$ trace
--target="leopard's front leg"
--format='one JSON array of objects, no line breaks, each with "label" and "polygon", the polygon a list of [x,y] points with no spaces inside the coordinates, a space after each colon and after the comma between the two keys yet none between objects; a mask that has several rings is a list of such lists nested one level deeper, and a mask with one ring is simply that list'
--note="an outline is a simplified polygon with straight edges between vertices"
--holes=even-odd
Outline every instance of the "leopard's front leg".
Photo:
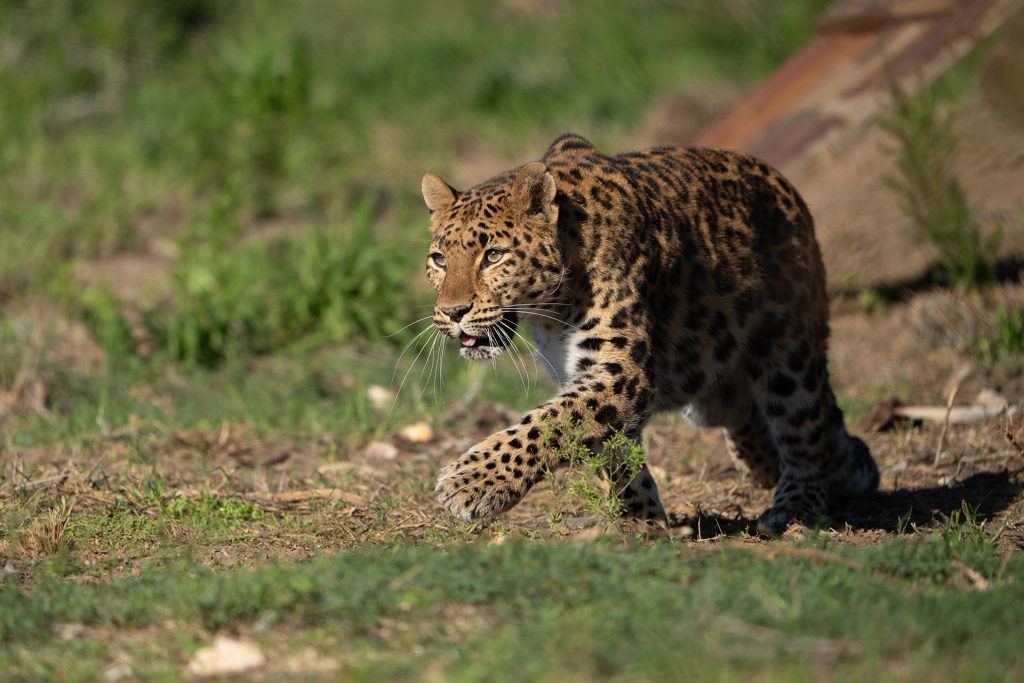
[{"label": "leopard's front leg", "polygon": [[[602,362],[589,360],[588,370],[579,376],[551,401],[527,413],[519,424],[492,435],[479,443],[441,471],[436,488],[441,504],[458,518],[468,521],[495,516],[515,505],[544,474],[547,469],[555,466],[562,453],[559,425],[573,424],[574,437],[586,448],[599,449],[616,433],[637,435],[650,414],[649,407],[653,393],[650,381],[641,368],[629,373],[620,359],[613,358]],[[612,486],[624,500],[626,513],[644,517],[665,518],[653,480],[645,466],[625,485],[615,480],[616,463],[612,452]]]}]

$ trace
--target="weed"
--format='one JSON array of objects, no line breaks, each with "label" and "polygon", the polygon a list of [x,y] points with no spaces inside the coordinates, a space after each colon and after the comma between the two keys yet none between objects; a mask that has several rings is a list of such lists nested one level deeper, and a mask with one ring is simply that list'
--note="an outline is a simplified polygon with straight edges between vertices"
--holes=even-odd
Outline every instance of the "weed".
[{"label": "weed", "polygon": [[940,114],[937,93],[927,88],[913,98],[894,81],[891,86],[893,112],[879,123],[897,142],[886,150],[895,160],[898,175],[884,177],[885,184],[899,195],[903,210],[920,236],[930,241],[938,253],[943,278],[950,284],[962,287],[973,287],[992,278],[1002,234],[1000,229],[985,237],[972,215],[965,192],[951,165],[951,157],[956,146],[951,113]]},{"label": "weed", "polygon": [[991,368],[997,364],[1014,373],[1021,370],[1021,358],[1024,353],[1024,308],[1015,308],[999,307],[992,313],[987,332],[980,334],[973,344],[974,353],[985,367]]},{"label": "weed", "polygon": [[886,307],[886,303],[884,299],[876,290],[870,289],[865,289],[858,294],[857,299],[858,306],[862,312],[871,315],[879,315],[885,312]]},{"label": "weed", "polygon": [[909,542],[892,544],[883,551],[871,553],[870,564],[875,568],[895,575],[937,583],[947,583],[961,572],[955,567],[958,562],[975,570],[985,577],[990,578],[995,575],[1002,560],[997,543],[1005,528],[1005,523],[1000,529],[990,532],[986,521],[981,518],[977,509],[964,502],[961,508],[952,513],[945,528]]},{"label": "weed", "polygon": [[[617,432],[604,441],[596,452],[584,442],[585,429],[583,423],[566,419],[559,421],[549,419],[541,423],[542,440],[548,450],[559,460],[568,465],[567,484],[564,491],[560,496],[563,500],[572,499],[581,501],[588,512],[601,518],[610,524],[616,522],[625,512],[620,494],[644,466],[643,446],[635,440]],[[548,472],[549,479],[555,480],[552,472]]]},{"label": "weed", "polygon": [[74,507],[74,499],[61,498],[57,504],[43,512],[30,526],[20,539],[21,551],[30,557],[55,554],[65,547],[65,535]]},{"label": "weed", "polygon": [[[407,307],[403,283],[409,268],[408,260],[374,239],[368,213],[363,209],[356,215],[352,234],[318,231],[301,237],[278,239],[266,245],[246,245],[230,251],[208,243],[195,248],[174,272],[170,300],[145,303],[140,314],[146,343],[167,357],[193,365],[214,366],[231,357],[269,353],[310,336],[321,342],[363,337],[374,341],[400,341],[403,337],[387,337],[387,333],[400,327]],[[81,300],[87,322],[112,357],[123,357],[125,347],[134,348],[124,309],[109,293],[88,292]]]}]

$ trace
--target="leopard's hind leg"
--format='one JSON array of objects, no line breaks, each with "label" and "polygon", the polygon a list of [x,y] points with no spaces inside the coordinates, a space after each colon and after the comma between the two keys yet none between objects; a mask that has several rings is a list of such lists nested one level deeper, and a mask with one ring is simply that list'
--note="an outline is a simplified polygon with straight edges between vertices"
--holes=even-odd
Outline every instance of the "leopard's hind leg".
[{"label": "leopard's hind leg", "polygon": [[786,362],[766,363],[755,385],[757,398],[768,424],[772,439],[779,454],[780,473],[771,507],[762,515],[758,528],[762,533],[775,534],[783,530],[790,521],[798,520],[810,524],[826,514],[831,499],[837,496],[861,495],[875,489],[878,484],[878,470],[864,443],[847,433],[842,413],[830,388],[823,341],[807,353],[807,345],[794,346],[785,354]]},{"label": "leopard's hind leg", "polygon": [[775,487],[779,477],[779,456],[772,433],[759,405],[753,398],[754,389],[748,379],[735,371],[728,379],[717,383],[717,390],[695,400],[683,413],[684,417],[701,427],[724,427],[727,449],[737,469],[755,484],[765,488]]},{"label": "leopard's hind leg", "polygon": [[764,488],[773,488],[779,480],[779,455],[769,426],[756,403],[750,402],[744,406],[734,424],[726,426],[725,434],[726,446],[736,466],[753,483]]}]

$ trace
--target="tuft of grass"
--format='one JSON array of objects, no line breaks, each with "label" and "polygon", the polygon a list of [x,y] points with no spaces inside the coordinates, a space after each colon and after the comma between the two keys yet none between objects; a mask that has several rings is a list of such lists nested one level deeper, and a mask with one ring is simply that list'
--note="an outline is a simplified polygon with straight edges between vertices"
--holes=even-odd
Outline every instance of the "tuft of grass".
[{"label": "tuft of grass", "polygon": [[897,175],[889,175],[883,179],[886,185],[899,195],[902,208],[919,236],[929,241],[937,249],[942,278],[949,284],[966,289],[993,279],[1002,230],[996,230],[986,237],[972,215],[966,194],[952,166],[951,159],[956,145],[952,112],[940,113],[937,91],[925,87],[917,96],[911,96],[894,81],[890,87],[893,103],[892,113],[879,124],[895,139],[896,144],[886,149],[896,163]]},{"label": "tuft of grass", "polygon": [[1012,373],[1018,372],[1023,368],[1021,359],[1024,354],[1024,309],[1001,306],[992,311],[987,330],[980,334],[973,344],[974,353],[985,367],[991,368],[997,365]]},{"label": "tuft of grass", "polygon": [[387,334],[401,328],[409,309],[404,283],[410,270],[409,257],[375,239],[367,208],[355,215],[352,233],[321,230],[298,237],[277,239],[267,244],[248,244],[231,250],[207,242],[192,249],[175,269],[169,298],[144,304],[137,314],[141,319],[142,333],[134,335],[122,307],[109,292],[89,292],[82,300],[86,321],[112,357],[122,357],[126,349],[151,352],[190,365],[214,367],[228,358],[270,353],[307,338],[314,343],[350,340],[357,337],[373,341],[399,341],[402,337]]},{"label": "tuft of grass", "polygon": [[74,499],[62,498],[35,519],[20,537],[19,542],[21,552],[30,557],[35,557],[55,554],[66,548],[67,540],[65,535],[74,509]]},{"label": "tuft of grass", "polygon": [[994,531],[989,531],[987,521],[980,517],[977,510],[964,501],[960,509],[952,513],[944,529],[913,541],[893,544],[871,553],[869,564],[876,569],[895,575],[926,582],[945,584],[958,579],[964,575],[964,566],[987,579],[995,578],[1006,557],[997,544],[1006,527],[1006,523]]}]

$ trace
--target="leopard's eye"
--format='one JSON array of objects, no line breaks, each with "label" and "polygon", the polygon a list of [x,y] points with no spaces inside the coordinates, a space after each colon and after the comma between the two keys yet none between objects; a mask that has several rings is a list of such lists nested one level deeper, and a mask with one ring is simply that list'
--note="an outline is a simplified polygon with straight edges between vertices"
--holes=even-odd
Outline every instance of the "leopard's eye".
[{"label": "leopard's eye", "polygon": [[429,256],[430,265],[435,268],[439,270],[446,268],[446,258],[442,253],[438,252],[431,252]]},{"label": "leopard's eye", "polygon": [[502,259],[506,252],[506,251],[502,249],[493,248],[489,249],[485,252],[485,259],[487,263],[492,264],[498,263]]}]

